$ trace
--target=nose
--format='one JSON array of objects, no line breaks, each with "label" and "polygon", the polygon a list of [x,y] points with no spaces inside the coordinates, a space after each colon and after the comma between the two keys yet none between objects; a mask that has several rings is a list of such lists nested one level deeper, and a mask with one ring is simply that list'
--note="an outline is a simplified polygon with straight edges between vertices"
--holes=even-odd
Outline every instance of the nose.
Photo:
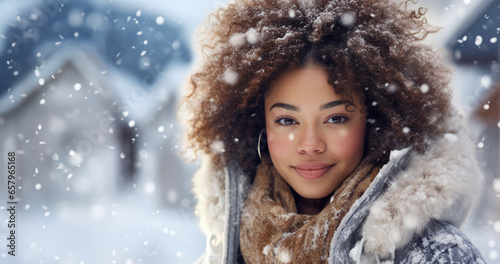
[{"label": "nose", "polygon": [[305,129],[301,134],[298,139],[297,147],[297,151],[302,154],[318,154],[323,153],[326,149],[326,145],[320,133],[320,131],[312,126]]}]

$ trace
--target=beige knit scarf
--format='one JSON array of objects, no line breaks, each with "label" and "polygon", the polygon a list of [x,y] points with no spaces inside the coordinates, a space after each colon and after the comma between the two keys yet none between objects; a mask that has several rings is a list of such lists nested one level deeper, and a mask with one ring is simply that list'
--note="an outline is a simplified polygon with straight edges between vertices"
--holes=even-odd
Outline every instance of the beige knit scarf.
[{"label": "beige knit scarf", "polygon": [[379,169],[363,160],[357,168],[335,191],[332,199],[318,215],[297,214],[297,209],[293,195],[289,186],[281,177],[272,164],[262,164],[258,167],[255,180],[249,193],[242,213],[240,229],[240,241],[241,251],[246,263],[325,263],[328,257],[330,244],[336,229],[345,215],[356,200],[363,194],[377,174]]}]

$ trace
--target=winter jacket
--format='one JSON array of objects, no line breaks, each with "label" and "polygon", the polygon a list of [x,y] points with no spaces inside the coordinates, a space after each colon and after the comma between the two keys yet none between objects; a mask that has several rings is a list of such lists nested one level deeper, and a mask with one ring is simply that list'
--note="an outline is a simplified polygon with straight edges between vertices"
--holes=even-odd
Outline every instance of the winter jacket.
[{"label": "winter jacket", "polygon": [[[384,165],[370,186],[351,208],[335,232],[331,245],[328,263],[486,263],[478,250],[459,229],[472,207],[476,203],[482,187],[483,179],[475,161],[472,144],[463,131],[456,134],[447,134],[442,138],[435,140],[425,153],[418,153],[411,148],[391,152],[390,161]],[[194,191],[198,201],[196,212],[200,218],[200,226],[207,236],[206,252],[199,258],[198,263],[244,263],[239,250],[239,228],[241,211],[251,183],[250,177],[244,173],[236,162],[232,162],[222,171],[214,169],[212,159],[207,156],[201,168],[194,176]]]}]

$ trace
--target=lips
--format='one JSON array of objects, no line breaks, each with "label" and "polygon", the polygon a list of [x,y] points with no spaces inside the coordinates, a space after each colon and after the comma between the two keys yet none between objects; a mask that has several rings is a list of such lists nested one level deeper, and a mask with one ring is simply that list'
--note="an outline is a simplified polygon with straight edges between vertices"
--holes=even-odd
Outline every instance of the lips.
[{"label": "lips", "polygon": [[335,165],[336,164],[316,163],[304,163],[294,166],[292,166],[295,170],[302,178],[309,179],[315,179],[319,178],[325,174],[329,169]]}]

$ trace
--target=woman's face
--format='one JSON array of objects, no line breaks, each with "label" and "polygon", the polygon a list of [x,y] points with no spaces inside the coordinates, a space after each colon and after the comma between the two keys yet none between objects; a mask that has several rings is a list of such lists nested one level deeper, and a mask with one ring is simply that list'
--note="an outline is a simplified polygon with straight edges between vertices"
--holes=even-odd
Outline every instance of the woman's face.
[{"label": "woman's face", "polygon": [[328,196],[352,173],[360,162],[363,156],[366,127],[366,115],[362,114],[360,110],[364,107],[359,96],[353,95],[353,105],[346,108],[347,101],[340,95],[336,93],[331,85],[327,81],[328,77],[326,72],[323,68],[316,66],[308,66],[301,69],[285,72],[274,82],[269,93],[265,99],[265,112],[268,147],[272,162],[277,170],[283,178],[300,196],[310,199],[320,199]]}]

